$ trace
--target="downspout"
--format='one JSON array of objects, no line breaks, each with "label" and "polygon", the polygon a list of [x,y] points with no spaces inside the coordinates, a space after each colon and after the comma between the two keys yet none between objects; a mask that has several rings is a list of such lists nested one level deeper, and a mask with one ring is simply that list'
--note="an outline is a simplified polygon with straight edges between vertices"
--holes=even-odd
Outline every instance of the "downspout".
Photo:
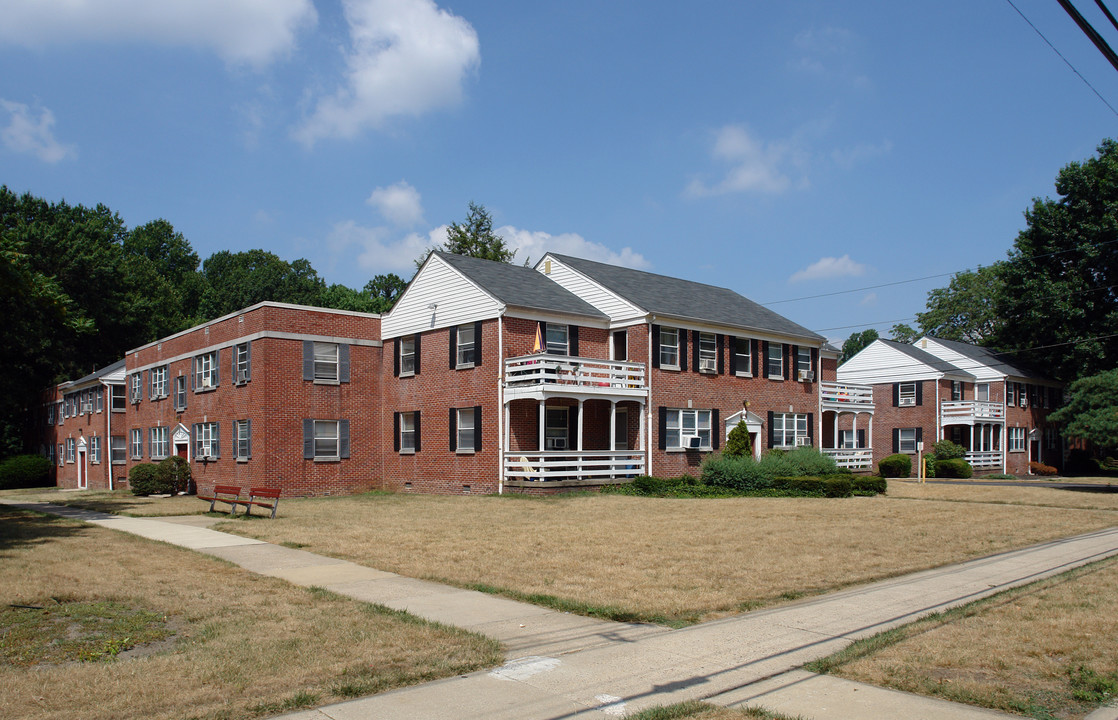
[{"label": "downspout", "polygon": [[653,452],[652,431],[653,424],[652,419],[652,371],[653,367],[652,360],[652,325],[656,319],[656,315],[651,315],[647,327],[647,341],[646,388],[647,398],[645,411],[646,421],[646,475],[652,476],[652,469],[651,465]]},{"label": "downspout", "polygon": [[[498,410],[497,414],[498,454],[498,495],[503,494],[504,465],[504,433],[503,422],[505,411],[503,396],[504,377],[503,334],[503,313],[498,315],[498,388]],[[482,342],[479,337],[476,342]]]},{"label": "downspout", "polygon": [[[940,385],[938,379],[937,379],[935,384],[936,390],[935,410],[936,426],[935,438],[933,441],[933,446],[941,437],[941,413],[940,390]],[[945,376],[941,376],[940,380]]]},{"label": "downspout", "polygon": [[[821,400],[822,366],[822,361],[823,357],[822,347],[820,347],[817,354],[817,366],[813,368],[815,378],[814,389],[816,395],[817,407],[816,417],[817,421],[817,430],[816,437],[819,443],[818,449],[822,451],[823,445],[822,439],[823,417]],[[832,444],[837,448],[838,444],[837,430],[836,437],[832,439]],[[853,431],[855,447],[857,444],[856,435],[856,425],[852,425],[855,430]],[[854,422],[856,423],[857,414],[854,414]],[[836,414],[836,425],[837,423],[837,412]]]},{"label": "downspout", "polygon": [[[107,462],[102,458],[102,466],[108,468],[108,486],[110,491],[114,490],[112,462],[112,437],[111,433],[112,401],[112,395],[111,388],[102,380],[102,394],[106,388],[109,390],[107,401],[103,397],[102,406],[103,411],[106,415],[106,436],[105,438],[109,456],[109,461]],[[102,447],[103,455],[106,447]]]},{"label": "downspout", "polygon": [[1003,418],[999,446],[1003,458],[1002,467],[1002,474],[1007,474],[1007,469],[1008,465],[1007,460],[1008,456],[1007,445],[1008,402],[1007,401],[1007,386],[1008,382],[1007,378],[1003,378]]}]

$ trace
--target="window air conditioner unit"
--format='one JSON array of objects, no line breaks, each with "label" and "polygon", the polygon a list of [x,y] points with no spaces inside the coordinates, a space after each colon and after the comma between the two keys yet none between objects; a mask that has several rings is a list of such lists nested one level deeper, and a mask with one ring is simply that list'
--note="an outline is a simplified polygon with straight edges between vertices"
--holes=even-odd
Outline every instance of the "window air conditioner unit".
[{"label": "window air conditioner unit", "polygon": [[709,373],[716,373],[716,360],[704,358],[700,360],[700,372]]},{"label": "window air conditioner unit", "polygon": [[546,450],[565,450],[567,446],[566,438],[546,438],[545,443]]},{"label": "window air conditioner unit", "polygon": [[798,373],[798,377],[799,381],[804,382],[813,382],[815,375],[813,370],[800,370]]},{"label": "window air conditioner unit", "polygon": [[899,398],[899,406],[915,406],[915,398]]},{"label": "window air conditioner unit", "polygon": [[796,446],[810,446],[810,438],[806,436],[797,436],[795,441]]},{"label": "window air conditioner unit", "polygon": [[208,376],[204,376],[201,381],[201,387],[206,388],[212,387],[212,379]]},{"label": "window air conditioner unit", "polygon": [[685,447],[688,449],[700,449],[702,446],[702,439],[698,436],[692,436],[683,438],[686,442]]}]

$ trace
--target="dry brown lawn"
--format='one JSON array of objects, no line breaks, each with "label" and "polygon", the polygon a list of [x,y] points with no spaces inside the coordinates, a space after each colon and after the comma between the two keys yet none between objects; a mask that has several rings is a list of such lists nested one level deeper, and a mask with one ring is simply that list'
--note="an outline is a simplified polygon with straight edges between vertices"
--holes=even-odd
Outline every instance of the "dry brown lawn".
[{"label": "dry brown lawn", "polygon": [[1118,593],[1118,561],[1113,559],[974,605],[965,612],[915,623],[896,635],[905,638],[831,672],[852,679],[1038,717],[1081,718],[1104,702],[1108,693],[1118,692],[1118,657],[1113,650],[1118,631],[1118,614],[1114,613],[1113,599]]},{"label": "dry brown lawn", "polygon": [[0,498],[18,502],[48,502],[60,505],[71,505],[88,509],[132,516],[174,516],[206,513],[209,508],[209,502],[204,502],[194,496],[177,496],[168,498],[136,496],[127,491],[63,491],[56,489],[29,489],[0,491]]},{"label": "dry brown lawn", "polygon": [[1067,490],[1047,486],[1040,481],[1028,486],[960,485],[929,482],[921,484],[915,481],[889,481],[888,497],[927,500],[944,500],[966,502],[983,502],[1068,508],[1118,510],[1118,492],[1105,491],[1108,484],[1101,479],[1084,478],[1087,484],[1097,487],[1099,491]]},{"label": "dry brown lawn", "polygon": [[[199,554],[96,527],[0,507],[0,602],[7,612],[49,612],[60,604],[109,601],[165,616],[174,636],[150,655],[104,661],[25,665],[0,652],[0,716],[31,720],[162,718],[253,718],[303,706],[330,702],[490,666],[502,661],[497,643],[475,635],[419,621],[406,615],[250,573]],[[0,650],[11,649],[16,615],[8,615],[7,629],[0,628]],[[11,605],[33,605],[43,610],[15,608]]]},{"label": "dry brown lawn", "polygon": [[532,499],[520,497],[454,497],[372,494],[359,496],[285,501],[277,521],[236,521],[215,527],[352,561],[409,576],[434,579],[464,586],[484,586],[544,602],[557,597],[562,607],[609,616],[675,623],[703,620],[790,599],[1118,524],[1118,509],[1076,509],[1078,499],[1047,488],[1041,503],[1012,505],[965,500],[978,487],[942,486],[936,492],[953,498],[912,501],[912,494],[925,491],[905,489],[898,497],[831,499],[800,498],[654,499],[607,495]]}]

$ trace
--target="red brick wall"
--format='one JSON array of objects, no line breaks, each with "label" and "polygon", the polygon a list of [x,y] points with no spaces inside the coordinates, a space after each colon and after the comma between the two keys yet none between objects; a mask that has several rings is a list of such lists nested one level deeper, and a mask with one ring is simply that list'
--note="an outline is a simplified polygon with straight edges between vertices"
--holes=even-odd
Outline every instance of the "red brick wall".
[{"label": "red brick wall", "polygon": [[[42,404],[34,422],[38,431],[34,449],[37,453],[41,446],[50,445],[53,449],[52,475],[57,486],[71,489],[79,487],[79,473],[84,459],[77,449],[81,439],[85,438],[87,445],[84,461],[84,469],[86,473],[86,487],[90,489],[108,489],[113,471],[110,461],[110,449],[109,430],[111,423],[112,433],[118,433],[117,426],[124,418],[124,413],[114,413],[110,419],[110,405],[109,388],[104,388],[103,411],[67,417],[59,424],[58,407],[55,411],[52,424],[47,425],[46,404],[61,401],[64,397],[63,391],[56,387],[42,393]],[[65,448],[67,439],[73,439],[75,447],[74,459],[59,463],[59,443]],[[99,438],[101,445],[101,461],[97,463],[92,462],[89,445],[93,437]]]}]

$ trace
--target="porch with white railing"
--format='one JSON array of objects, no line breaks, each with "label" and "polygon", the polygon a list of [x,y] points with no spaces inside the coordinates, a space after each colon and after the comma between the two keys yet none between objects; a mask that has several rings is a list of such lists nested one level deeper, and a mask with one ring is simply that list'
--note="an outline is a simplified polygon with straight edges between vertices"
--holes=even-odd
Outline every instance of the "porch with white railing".
[{"label": "porch with white railing", "polygon": [[999,403],[980,401],[942,401],[941,406],[941,416],[943,425],[958,424],[972,424],[978,422],[1004,422],[1005,416],[1004,407]]},{"label": "porch with white railing", "polygon": [[974,468],[998,468],[1002,466],[1002,461],[1003,455],[1001,451],[968,451],[965,456],[965,460]]},{"label": "porch with white railing", "polygon": [[639,475],[645,474],[645,457],[643,452],[630,450],[608,451],[583,451],[505,452],[504,457],[505,485],[511,487],[586,486],[625,482]]},{"label": "porch with white railing", "polygon": [[860,412],[873,412],[874,406],[872,386],[848,383],[830,382],[821,382],[820,387],[820,394],[821,410]]},{"label": "porch with white railing", "polygon": [[590,395],[630,397],[634,398],[647,396],[645,363],[626,362],[577,357],[541,354],[505,359],[505,394],[507,399],[538,398],[544,395]]},{"label": "porch with white railing", "polygon": [[852,470],[872,469],[873,463],[873,448],[823,448],[822,453],[835,460],[836,464],[841,468]]}]

